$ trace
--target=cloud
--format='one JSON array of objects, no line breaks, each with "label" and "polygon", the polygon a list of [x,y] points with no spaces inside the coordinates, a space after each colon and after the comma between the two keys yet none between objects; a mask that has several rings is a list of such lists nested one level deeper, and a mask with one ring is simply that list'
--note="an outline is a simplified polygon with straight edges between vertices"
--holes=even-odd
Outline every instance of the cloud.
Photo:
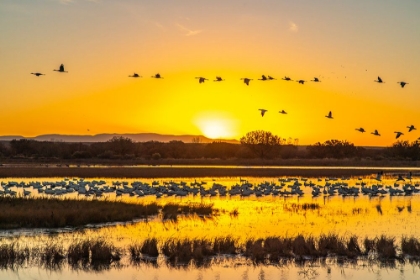
[{"label": "cloud", "polygon": [[181,30],[184,32],[186,32],[185,35],[186,36],[194,36],[202,32],[202,30],[191,30],[182,25],[178,23],[176,23],[176,26]]},{"label": "cloud", "polygon": [[294,32],[298,32],[299,28],[297,24],[293,22],[289,22],[289,31]]}]

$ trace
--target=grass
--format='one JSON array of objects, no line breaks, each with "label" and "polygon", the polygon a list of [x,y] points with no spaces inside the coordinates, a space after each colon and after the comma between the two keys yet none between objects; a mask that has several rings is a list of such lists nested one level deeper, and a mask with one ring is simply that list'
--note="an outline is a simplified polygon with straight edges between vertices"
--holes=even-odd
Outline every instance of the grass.
[{"label": "grass", "polygon": [[171,203],[163,206],[159,205],[155,202],[144,204],[135,204],[118,201],[98,200],[87,200],[65,199],[38,197],[40,198],[18,197],[0,197],[0,229],[23,228],[53,228],[70,226],[71,227],[80,227],[88,224],[113,222],[122,221],[131,221],[138,218],[146,218],[150,215],[156,215],[162,211],[164,218],[176,218],[178,214],[191,215],[189,214],[210,215],[213,213],[213,204],[181,204]]},{"label": "grass", "polygon": [[317,210],[321,208],[319,204],[317,203],[301,203],[303,204],[295,203],[287,203],[285,204],[284,204],[283,208],[285,211],[294,212],[296,213],[300,211],[306,211],[310,210],[312,211]]}]

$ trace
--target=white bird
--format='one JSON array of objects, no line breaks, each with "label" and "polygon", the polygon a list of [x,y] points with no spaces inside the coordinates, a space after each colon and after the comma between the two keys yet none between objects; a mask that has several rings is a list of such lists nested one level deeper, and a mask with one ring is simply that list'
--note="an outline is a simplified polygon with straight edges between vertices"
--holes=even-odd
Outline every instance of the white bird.
[{"label": "white bird", "polygon": [[413,125],[408,126],[406,127],[410,129],[409,130],[408,132],[411,132],[412,130],[416,130],[415,126]]},{"label": "white bird", "polygon": [[378,131],[379,130],[375,130],[375,131],[370,134],[372,134],[376,136],[381,136]]},{"label": "white bird", "polygon": [[267,111],[266,109],[258,109],[262,112],[261,113],[262,118]]},{"label": "white bird", "polygon": [[365,132],[364,128],[360,127],[361,128],[356,128],[357,131],[364,133]]},{"label": "white bird", "polygon": [[69,71],[65,71],[64,66],[64,64],[61,64],[59,68],[60,69],[55,69],[52,71],[63,72],[61,73],[66,73]]},{"label": "white bird", "polygon": [[138,74],[137,73],[133,73],[133,75],[129,75],[129,77],[138,78],[142,77]]},{"label": "white bird", "polygon": [[278,112],[281,114],[287,114],[287,112],[283,110]]},{"label": "white bird", "polygon": [[37,72],[32,72],[34,73],[30,73],[38,77],[42,75],[46,75],[45,74]]},{"label": "white bird", "polygon": [[207,80],[209,80],[203,77],[196,77],[196,79],[199,79],[199,83],[203,83]]},{"label": "white bird", "polygon": [[398,82],[403,89],[405,85],[409,83],[403,82],[405,81],[401,81],[399,82]]},{"label": "white bird", "polygon": [[249,82],[253,79],[247,78],[242,78],[240,79],[245,81],[243,82],[248,86],[249,86]]},{"label": "white bird", "polygon": [[218,82],[223,81],[225,80],[221,78],[223,77],[218,76],[217,75],[216,80],[213,81]]},{"label": "white bird", "polygon": [[393,132],[396,133],[396,139],[397,139],[402,135],[404,135],[404,133],[397,131]]},{"label": "white bird", "polygon": [[328,115],[325,116],[326,118],[333,119],[332,113],[333,112],[329,111]]},{"label": "white bird", "polygon": [[163,79],[163,77],[158,73],[153,76],[151,77],[154,78],[159,79]]},{"label": "white bird", "polygon": [[374,82],[381,83],[383,83],[383,80],[378,76],[377,80],[374,80]]}]

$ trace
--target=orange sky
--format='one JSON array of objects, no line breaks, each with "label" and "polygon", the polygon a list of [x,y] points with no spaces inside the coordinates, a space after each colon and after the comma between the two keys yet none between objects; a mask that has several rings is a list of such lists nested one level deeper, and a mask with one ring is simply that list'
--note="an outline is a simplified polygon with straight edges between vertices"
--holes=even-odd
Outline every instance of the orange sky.
[{"label": "orange sky", "polygon": [[[2,121],[0,127],[0,135],[14,135],[33,136],[50,133],[73,134],[124,133],[153,132],[167,134],[203,134],[210,137],[239,138],[251,130],[267,130],[284,138],[299,138],[299,144],[311,144],[332,139],[347,140],[357,145],[390,145],[396,141],[394,131],[404,132],[400,139],[413,141],[420,136],[419,130],[408,133],[407,125],[420,126],[419,68],[420,62],[420,3],[415,1],[338,1],[274,1],[203,1],[184,0],[171,3],[164,1],[51,0],[21,1],[5,0],[0,3],[0,88]],[[307,81],[304,85],[280,80],[286,75],[295,80],[302,79]],[[278,78],[273,81],[258,81],[262,74]],[[62,63],[69,73],[53,72]],[[245,77],[254,79],[248,87],[239,79]],[[149,78],[159,72],[165,78],[160,80]],[[211,80],[198,84],[197,75]],[[396,83],[403,80],[409,83],[404,89]],[[377,137],[370,134],[376,128],[383,136]],[[218,75],[226,80],[218,83],[212,81]],[[381,76],[386,83],[375,83],[376,76]],[[129,78],[134,72],[139,73],[143,78]],[[36,77],[30,72],[43,72],[45,76]],[[309,82],[315,76],[320,78],[321,83]],[[367,133],[356,132],[357,127],[364,127]],[[263,118],[260,114],[261,107],[268,110]],[[329,111],[333,112],[334,119],[325,118]],[[283,109],[289,113],[283,116],[277,112]]]}]

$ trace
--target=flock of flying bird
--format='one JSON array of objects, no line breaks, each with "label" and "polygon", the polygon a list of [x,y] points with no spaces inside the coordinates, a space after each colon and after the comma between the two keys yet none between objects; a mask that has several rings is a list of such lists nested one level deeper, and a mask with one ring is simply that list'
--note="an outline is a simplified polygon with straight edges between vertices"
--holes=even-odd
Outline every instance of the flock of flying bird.
[{"label": "flock of flying bird", "polygon": [[[275,80],[277,79],[269,75],[263,75],[257,80],[264,81],[268,81]],[[59,68],[52,70],[63,73],[68,73],[68,71],[65,71],[64,64],[61,64]],[[200,84],[204,82],[210,80],[201,76],[199,77],[195,77],[199,82]],[[253,79],[249,78],[240,78],[248,86]],[[216,75],[214,82],[219,82],[226,81],[222,77]],[[132,78],[143,78],[139,74],[134,72],[133,74],[128,76]],[[378,76],[374,82],[381,83],[379,84],[385,83],[382,78]],[[150,77],[157,79],[163,79],[163,77],[158,73]],[[403,89],[408,83],[404,81],[399,81],[398,83]],[[405,134],[400,131],[395,131],[396,135],[396,139]],[[415,125],[407,126],[409,132],[416,130]],[[382,136],[376,129],[370,133],[376,136]],[[263,117],[268,110],[266,109],[258,109]],[[44,73],[36,72],[32,72],[32,74],[38,77],[44,75]],[[333,119],[332,111],[330,111],[325,117],[329,119]],[[360,127],[355,129],[362,133],[366,132],[365,128]],[[286,76],[281,79],[283,80],[288,81],[294,81],[290,77]],[[310,82],[321,82],[318,77],[314,77],[314,79]],[[296,81],[300,84],[304,85],[305,81],[301,79]],[[284,109],[278,112],[285,115],[287,113]]]}]

